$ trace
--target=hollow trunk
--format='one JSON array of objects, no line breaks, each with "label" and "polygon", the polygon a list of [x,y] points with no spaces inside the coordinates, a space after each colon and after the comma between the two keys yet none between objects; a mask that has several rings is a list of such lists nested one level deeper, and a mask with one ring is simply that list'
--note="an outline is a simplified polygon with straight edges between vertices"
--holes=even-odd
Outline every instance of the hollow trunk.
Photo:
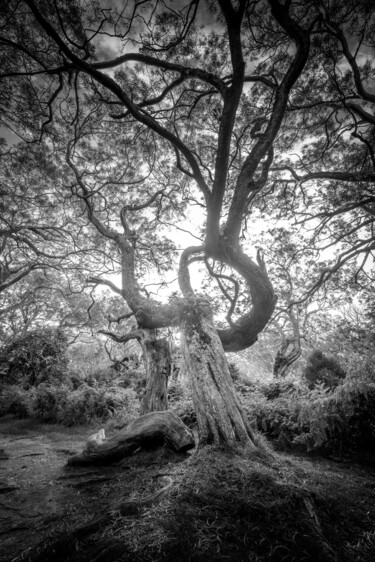
[{"label": "hollow trunk", "polygon": [[184,310],[181,327],[181,347],[186,370],[190,379],[194,405],[197,416],[200,446],[208,444],[214,444],[222,446],[232,446],[239,443],[255,450],[257,447],[249,423],[235,392],[226,357],[221,341],[213,323],[212,315],[209,305],[201,301]]},{"label": "hollow trunk", "polygon": [[168,380],[171,370],[171,355],[168,340],[165,338],[156,339],[155,330],[144,330],[145,336],[141,341],[146,371],[146,386],[144,394],[141,401],[141,415],[157,411],[163,411],[168,409],[167,388]]}]

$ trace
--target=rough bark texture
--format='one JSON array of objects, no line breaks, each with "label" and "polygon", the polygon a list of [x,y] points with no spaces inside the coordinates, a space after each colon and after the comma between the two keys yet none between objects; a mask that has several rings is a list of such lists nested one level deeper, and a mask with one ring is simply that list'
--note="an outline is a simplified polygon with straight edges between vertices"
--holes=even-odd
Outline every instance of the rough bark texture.
[{"label": "rough bark texture", "polygon": [[83,452],[68,459],[68,465],[103,464],[118,461],[130,455],[140,448],[153,448],[165,444],[172,449],[178,452],[182,452],[195,447],[194,436],[187,426],[174,414],[170,412],[155,412],[141,416],[131,422],[115,436],[109,439],[105,439],[104,429],[89,439]]},{"label": "rough bark texture", "polygon": [[193,400],[198,422],[200,445],[212,444],[230,446],[239,443],[256,449],[251,429],[245,414],[235,392],[224,350],[217,332],[214,326],[210,306],[197,300],[195,307],[191,306],[185,313],[181,328],[181,342],[184,361],[191,380]]},{"label": "rough bark texture", "polygon": [[154,334],[152,330],[149,338],[145,338],[141,343],[142,347],[146,370],[146,388],[141,403],[141,415],[153,412],[167,410],[168,406],[167,391],[168,380],[171,370],[171,355],[168,340],[165,338],[159,339],[155,339]]}]

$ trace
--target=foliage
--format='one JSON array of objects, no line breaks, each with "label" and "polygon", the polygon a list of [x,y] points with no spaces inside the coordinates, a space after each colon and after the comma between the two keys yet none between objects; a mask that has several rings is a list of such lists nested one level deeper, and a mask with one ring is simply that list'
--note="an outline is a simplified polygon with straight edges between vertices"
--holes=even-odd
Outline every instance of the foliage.
[{"label": "foliage", "polygon": [[142,395],[146,382],[146,372],[142,369],[132,369],[122,370],[119,372],[115,370],[111,365],[106,367],[102,367],[95,369],[85,377],[85,382],[90,386],[95,388],[100,387],[105,388],[109,386],[116,386],[122,389],[131,389],[138,395]]},{"label": "foliage", "polygon": [[17,384],[22,388],[27,389],[45,382],[51,382],[63,379],[66,373],[67,363],[67,338],[62,330],[51,328],[45,328],[32,331],[14,340],[9,344],[2,348],[0,356],[1,374],[1,382],[9,384]]},{"label": "foliage", "polygon": [[370,453],[375,450],[375,380],[361,380],[351,376],[341,385],[334,388],[329,388],[321,383],[310,389],[305,385],[286,381],[283,388],[279,387],[276,394],[274,384],[244,396],[243,400],[245,409],[250,420],[273,441],[277,448],[311,453],[315,452],[337,458],[350,458],[375,462],[375,456]]},{"label": "foliage", "polygon": [[304,371],[304,376],[310,389],[314,388],[318,384],[323,384],[330,388],[337,387],[346,376],[346,373],[339,364],[337,360],[331,357],[328,357],[319,350],[314,350],[308,358],[308,362]]},{"label": "foliage", "polygon": [[142,394],[144,390],[146,383],[146,374],[144,370],[140,369],[130,369],[124,372],[121,377],[119,384],[125,388],[131,388],[136,392],[138,396]]},{"label": "foliage", "polygon": [[101,388],[95,388],[83,383],[78,389],[73,390],[66,384],[58,386],[43,383],[31,391],[22,389],[17,386],[9,386],[3,389],[0,398],[0,415],[11,414],[21,417],[33,417],[44,423],[53,423],[69,426],[86,424],[95,420],[103,421],[116,417],[117,421],[135,417],[140,409],[135,392],[130,389],[121,389],[117,387]]},{"label": "foliage", "polygon": [[0,417],[9,414],[13,415],[19,418],[27,418],[32,417],[34,413],[35,397],[35,388],[26,390],[17,385],[10,385],[2,388],[0,394]]}]

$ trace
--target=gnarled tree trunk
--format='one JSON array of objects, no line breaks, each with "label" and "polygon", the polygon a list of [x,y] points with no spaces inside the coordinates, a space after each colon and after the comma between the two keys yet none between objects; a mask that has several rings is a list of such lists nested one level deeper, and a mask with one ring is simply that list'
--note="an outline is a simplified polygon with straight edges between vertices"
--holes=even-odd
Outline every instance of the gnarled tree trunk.
[{"label": "gnarled tree trunk", "polygon": [[248,421],[235,392],[224,350],[218,334],[214,326],[211,309],[206,301],[196,299],[186,308],[182,319],[181,330],[181,342],[183,357],[191,382],[193,400],[198,422],[200,445],[212,444],[230,446],[239,443],[255,450],[257,447]]},{"label": "gnarled tree trunk", "polygon": [[141,401],[141,415],[157,411],[168,410],[167,387],[168,381],[171,371],[171,356],[169,344],[167,338],[161,338],[157,339],[156,330],[143,330],[145,337],[140,340],[143,351],[146,373],[146,385],[145,392]]}]

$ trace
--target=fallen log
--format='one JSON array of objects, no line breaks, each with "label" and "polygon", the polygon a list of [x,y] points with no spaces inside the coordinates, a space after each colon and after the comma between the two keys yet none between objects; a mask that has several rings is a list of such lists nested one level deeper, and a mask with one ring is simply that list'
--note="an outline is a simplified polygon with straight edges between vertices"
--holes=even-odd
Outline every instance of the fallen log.
[{"label": "fallen log", "polygon": [[90,437],[83,452],[68,459],[67,465],[107,464],[118,461],[132,454],[138,450],[154,448],[165,445],[176,452],[183,452],[195,447],[194,436],[188,427],[174,413],[167,411],[159,411],[146,414],[132,421],[117,434],[106,440],[104,429]]}]

